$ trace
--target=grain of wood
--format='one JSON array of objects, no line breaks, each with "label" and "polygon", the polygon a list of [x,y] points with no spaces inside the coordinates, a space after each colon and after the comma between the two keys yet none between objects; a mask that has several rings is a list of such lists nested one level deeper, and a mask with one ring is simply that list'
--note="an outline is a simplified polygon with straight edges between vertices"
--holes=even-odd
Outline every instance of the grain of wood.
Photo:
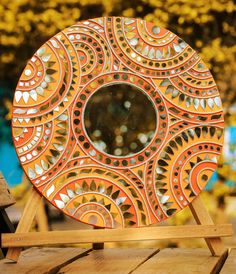
[{"label": "grain of wood", "polygon": [[46,273],[51,274],[58,273],[61,267],[63,267],[67,264],[82,257],[87,255],[91,250],[82,249],[78,248],[51,248],[45,247],[43,248],[31,248],[25,251],[23,251],[17,263],[13,263],[6,259],[0,261],[0,273],[11,274],[27,274],[25,273],[41,274]]},{"label": "grain of wood", "polygon": [[236,249],[232,249],[229,253],[228,257],[225,263],[222,268],[221,272],[219,273],[224,274],[232,274],[236,273]]},{"label": "grain of wood", "polygon": [[110,273],[114,274],[123,273],[121,274],[129,273],[141,264],[150,258],[150,257],[158,252],[158,250],[152,249],[105,249],[103,250],[98,250],[90,252],[88,256],[81,258],[66,266],[62,268],[59,272],[61,274],[75,274],[79,273],[88,274],[97,273],[110,274]]},{"label": "grain of wood", "polygon": [[171,249],[170,248],[162,250],[131,273],[136,274],[141,274],[145,273],[152,274],[190,274],[188,273],[200,274],[204,273],[205,274],[215,273],[214,271],[217,265],[220,258],[211,256],[209,250],[205,249]]},{"label": "grain of wood", "polygon": [[6,234],[2,234],[2,247],[37,246],[56,244],[62,244],[104,242],[112,242],[133,241],[146,240],[190,238],[202,238],[206,237],[208,238],[220,236],[232,236],[232,225],[228,224],[222,224],[217,226],[211,225],[167,226],[149,227],[138,228],[120,229],[83,230],[61,231],[38,232],[22,233]]},{"label": "grain of wood", "polygon": [[38,231],[40,232],[44,231],[48,231],[49,229],[48,225],[48,221],[44,205],[44,203],[43,198],[39,204],[38,209],[36,213],[36,220],[38,227]]},{"label": "grain of wood", "polygon": [[[194,218],[196,221],[198,225],[212,225],[214,224],[212,219],[203,202],[200,196],[197,196],[189,206]],[[205,237],[205,240],[207,245],[210,250],[212,255],[215,256],[219,256],[223,254],[226,250],[226,248],[224,246],[220,237],[217,237],[209,239],[210,238]]]},{"label": "grain of wood", "polygon": [[[104,242],[99,242],[101,243],[94,243],[92,244],[92,248],[95,250],[104,249]],[[96,226],[92,229],[102,229],[104,228],[96,227]]]},{"label": "grain of wood", "polygon": [[[34,188],[32,188],[32,191],[28,200],[26,204],[22,215],[20,221],[14,234],[15,235],[19,234],[17,233],[27,232],[29,231],[38,208],[38,206],[40,203],[42,198]],[[20,253],[22,249],[19,247],[24,247],[22,246],[15,248],[9,248],[8,252],[6,257],[11,260],[13,261],[17,261],[19,257]]]}]

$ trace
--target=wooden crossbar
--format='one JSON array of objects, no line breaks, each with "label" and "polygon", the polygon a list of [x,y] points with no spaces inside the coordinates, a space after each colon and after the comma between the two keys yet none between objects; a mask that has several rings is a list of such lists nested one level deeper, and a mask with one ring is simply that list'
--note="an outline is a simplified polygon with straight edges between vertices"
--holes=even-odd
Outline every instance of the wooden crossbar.
[{"label": "wooden crossbar", "polygon": [[226,250],[222,242],[221,237],[233,236],[232,224],[226,224],[214,225],[214,224],[204,204],[199,196],[195,198],[190,205],[190,209],[198,225],[170,226],[158,226],[139,228],[117,229],[105,229],[83,230],[61,231],[51,231],[29,232],[30,227],[35,216],[41,200],[41,195],[33,188],[24,210],[23,214],[15,233],[5,233],[1,235],[1,247],[9,247],[6,258],[16,262],[18,260],[22,247],[39,246],[50,245],[84,243],[93,243],[93,249],[100,249],[104,247],[103,243],[108,242],[137,241],[153,240],[174,239],[204,238],[213,256],[221,256]]},{"label": "wooden crossbar", "polygon": [[152,240],[175,239],[202,238],[211,238],[232,236],[233,231],[232,229],[232,225],[228,224],[224,224],[220,225],[207,225],[165,226],[152,227],[138,228],[116,229],[90,230],[55,231],[43,232],[37,232],[15,233],[14,234],[8,233],[2,235],[2,247],[21,247],[38,246],[58,244],[86,243],[101,242],[114,242],[129,241]]}]

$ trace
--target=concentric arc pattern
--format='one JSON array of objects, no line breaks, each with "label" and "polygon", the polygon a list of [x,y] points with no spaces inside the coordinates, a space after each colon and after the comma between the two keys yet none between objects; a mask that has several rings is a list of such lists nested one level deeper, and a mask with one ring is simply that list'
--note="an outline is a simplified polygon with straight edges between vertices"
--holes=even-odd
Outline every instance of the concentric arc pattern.
[{"label": "concentric arc pattern", "polygon": [[[223,142],[223,113],[218,90],[211,74],[197,53],[181,39],[170,31],[139,19],[133,19],[117,17],[108,17],[79,22],[54,36],[41,47],[29,61],[21,76],[15,92],[12,125],[14,144],[23,169],[37,190],[49,201],[66,214],[85,223],[107,228],[139,227],[157,223],[166,219],[188,205],[202,190],[216,168]],[[108,155],[97,149],[86,134],[83,114],[87,103],[92,94],[102,87],[121,83],[135,86],[144,93],[153,104],[157,115],[157,128],[151,142],[139,153],[122,157]]]}]

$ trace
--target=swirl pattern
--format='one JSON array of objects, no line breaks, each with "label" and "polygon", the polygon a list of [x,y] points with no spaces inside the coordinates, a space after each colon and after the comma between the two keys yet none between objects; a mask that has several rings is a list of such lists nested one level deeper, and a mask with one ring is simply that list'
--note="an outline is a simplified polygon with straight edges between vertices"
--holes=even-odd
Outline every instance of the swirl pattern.
[{"label": "swirl pattern", "polygon": [[[29,61],[20,78],[14,96],[12,125],[13,139],[17,154],[24,170],[32,183],[43,196],[61,211],[78,221],[101,227],[114,228],[147,226],[164,220],[188,205],[203,189],[217,166],[217,159],[222,150],[224,121],[221,102],[216,85],[209,71],[197,53],[181,39],[170,31],[139,19],[133,19],[118,17],[108,17],[79,22],[54,36],[41,47]],[[121,157],[107,154],[97,148],[86,133],[84,114],[87,103],[92,95],[103,86],[125,84],[136,87],[146,95],[154,107],[157,118],[156,130],[150,143],[138,153]]]}]

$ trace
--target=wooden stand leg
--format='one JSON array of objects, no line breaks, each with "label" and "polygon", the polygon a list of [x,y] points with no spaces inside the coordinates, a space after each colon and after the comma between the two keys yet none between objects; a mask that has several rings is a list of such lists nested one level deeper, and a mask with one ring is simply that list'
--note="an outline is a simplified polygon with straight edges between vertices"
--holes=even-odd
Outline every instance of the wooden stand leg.
[{"label": "wooden stand leg", "polygon": [[[15,233],[18,233],[29,232],[31,226],[34,218],[36,214],[38,206],[40,205],[42,197],[39,194],[34,188],[32,188],[32,192],[25,206],[22,216],[18,225]],[[16,248],[9,248],[7,253],[6,258],[16,262],[18,259],[21,252],[22,248],[18,247]]]},{"label": "wooden stand leg", "polygon": [[[4,208],[0,208],[0,234],[3,233],[14,233],[15,231],[15,229],[6,212]],[[7,248],[3,248],[2,250],[2,254],[3,253],[5,257],[7,253]],[[0,249],[0,259],[1,257],[1,247]],[[1,245],[1,239],[0,241],[0,247]]]},{"label": "wooden stand leg", "polygon": [[36,213],[36,220],[38,227],[38,231],[41,232],[47,231],[49,230],[48,223],[47,215],[46,214],[44,205],[44,201],[42,198],[42,200],[38,206],[38,209]]},{"label": "wooden stand leg", "polygon": [[[192,213],[198,225],[214,225],[213,221],[203,202],[200,197],[201,196],[197,196],[189,206]],[[218,238],[205,238],[205,240],[212,255],[215,256],[219,256],[223,254],[226,250],[226,248],[224,246],[220,237],[216,237]]]},{"label": "wooden stand leg", "polygon": [[[96,250],[104,249],[104,243],[102,242],[98,243],[93,243],[92,246],[93,249]],[[94,229],[104,229],[99,227],[98,227],[94,227]]]}]

